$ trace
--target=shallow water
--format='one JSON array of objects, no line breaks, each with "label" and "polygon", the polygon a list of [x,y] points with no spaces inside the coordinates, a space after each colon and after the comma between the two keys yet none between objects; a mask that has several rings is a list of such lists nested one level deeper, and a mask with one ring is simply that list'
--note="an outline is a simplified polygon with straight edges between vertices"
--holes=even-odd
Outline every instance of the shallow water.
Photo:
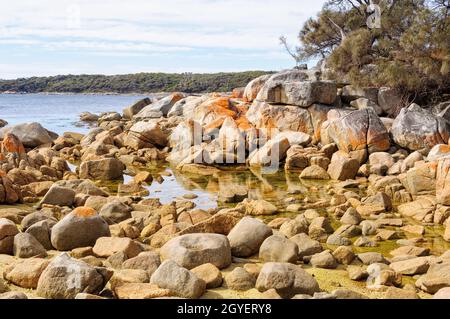
[{"label": "shallow water", "polygon": [[[225,168],[219,177],[182,174],[170,167],[165,163],[152,163],[146,168],[155,179],[147,188],[150,193],[150,198],[159,198],[163,204],[169,203],[176,199],[180,199],[184,194],[194,194],[199,197],[191,200],[201,209],[229,207],[234,205],[226,205],[218,202],[218,195],[223,190],[233,188],[237,185],[247,187],[249,199],[265,199],[279,208],[279,215],[262,217],[267,221],[279,217],[293,217],[299,213],[286,212],[286,208],[289,204],[311,202],[331,198],[324,188],[334,182],[303,181],[299,179],[299,172],[286,172],[282,170],[274,174],[264,175],[259,171],[243,167],[235,168]],[[37,94],[23,95],[0,95],[0,119],[6,120],[11,124],[35,121],[40,123],[48,129],[61,134],[67,131],[86,133],[90,128],[85,124],[79,123],[79,113],[86,111],[98,114],[102,112],[117,111],[121,112],[123,108],[144,96],[130,95],[41,95]],[[430,248],[436,255],[450,249],[450,243],[446,243],[442,238],[443,227],[427,227],[425,237],[426,241],[417,245]],[[393,249],[398,247],[395,240],[380,243],[380,246],[371,248],[355,248],[356,252],[369,251],[377,251],[387,255]],[[329,216],[334,228],[340,227],[340,222],[333,216]],[[118,183],[108,185],[112,191],[117,189]],[[125,183],[131,180],[132,176],[124,176]],[[353,189],[364,197],[364,190]],[[326,215],[325,209],[319,209],[320,214]],[[417,237],[406,233],[405,238]],[[404,220],[409,224],[416,224],[410,220]],[[75,171],[75,166],[71,164],[71,169]]]},{"label": "shallow water", "polygon": [[97,114],[104,112],[109,112],[116,111],[121,113],[123,108],[144,97],[139,95],[86,95],[82,94],[76,95],[54,94],[0,94],[0,119],[6,120],[11,125],[28,122],[38,122],[46,128],[59,134],[66,132],[75,132],[84,133],[89,130],[89,126],[85,123],[79,123],[79,114],[85,111],[87,111]]}]

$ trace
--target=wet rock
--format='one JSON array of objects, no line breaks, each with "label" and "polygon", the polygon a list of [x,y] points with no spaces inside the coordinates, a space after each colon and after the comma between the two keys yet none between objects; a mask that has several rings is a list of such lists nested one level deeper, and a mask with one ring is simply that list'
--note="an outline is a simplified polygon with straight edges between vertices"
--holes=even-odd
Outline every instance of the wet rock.
[{"label": "wet rock", "polygon": [[359,226],[351,225],[343,225],[337,229],[334,234],[349,238],[355,237],[360,235],[361,233],[362,232],[360,227]]},{"label": "wet rock", "polygon": [[235,187],[233,184],[233,188],[227,188],[220,192],[219,195],[219,201],[225,203],[238,203],[244,200],[248,196],[248,192],[247,188],[240,186],[236,185]]},{"label": "wet rock", "polygon": [[275,289],[277,293],[284,297],[291,297],[297,294],[305,294],[312,295],[320,290],[319,286],[316,280],[299,266],[288,263],[279,263],[269,262],[264,265],[258,277],[256,284],[256,287],[261,293],[270,289]]},{"label": "wet rock", "polygon": [[73,299],[77,294],[82,292],[87,293],[96,294],[100,292],[111,277],[112,273],[100,268],[93,267],[83,262],[70,258],[68,254],[63,253],[51,261],[39,278],[37,289],[37,293],[40,297],[54,299]]},{"label": "wet rock", "polygon": [[16,257],[22,258],[39,257],[43,257],[47,256],[46,249],[31,235],[27,233],[20,233],[15,235],[14,239],[13,248],[13,252]]},{"label": "wet rock", "polygon": [[329,250],[325,250],[325,251],[316,254],[312,256],[310,262],[313,267],[317,268],[334,269],[337,267],[337,263],[335,259]]},{"label": "wet rock", "polygon": [[418,150],[431,150],[436,144],[446,144],[449,139],[449,127],[446,121],[442,118],[437,117],[427,110],[423,109],[416,104],[413,104],[407,108],[403,108],[395,120],[391,129],[391,133],[395,142],[402,147],[406,148],[413,151]]},{"label": "wet rock", "polygon": [[122,251],[126,254],[128,258],[136,257],[142,250],[141,246],[137,243],[129,238],[107,237],[98,238],[93,248],[93,251],[96,256],[106,258],[114,254],[114,253]]},{"label": "wet rock", "polygon": [[184,298],[198,298],[204,293],[206,286],[205,282],[197,277],[194,273],[180,266],[175,262],[171,260],[168,260],[163,262],[151,277],[150,283],[154,284],[161,288],[168,289],[178,296]]},{"label": "wet rock", "polygon": [[403,246],[389,252],[392,256],[396,256],[407,255],[418,257],[424,256],[428,256],[430,253],[430,249],[428,248],[419,247],[415,246]]},{"label": "wet rock", "polygon": [[259,253],[259,257],[262,261],[267,262],[282,262],[295,263],[298,259],[298,248],[297,244],[282,236],[277,235],[273,235],[264,240],[260,248]]},{"label": "wet rock", "polygon": [[102,217],[98,215],[96,211],[91,208],[85,207],[79,207],[74,210],[57,223],[52,229],[51,236],[51,240],[52,246],[61,251],[65,251],[80,247],[93,246],[98,238],[110,236],[110,231],[107,222]]},{"label": "wet rock", "polygon": [[249,290],[255,287],[256,278],[249,273],[242,267],[236,267],[235,269],[225,276],[224,281],[225,286],[230,289],[241,291]]},{"label": "wet rock", "polygon": [[360,237],[352,244],[356,247],[377,247],[378,245],[379,244],[375,241],[367,237],[363,236],[361,237]]},{"label": "wet rock", "polygon": [[223,279],[222,274],[218,268],[215,265],[208,263],[196,267],[192,269],[191,268],[191,272],[195,274],[199,279],[203,280],[206,284],[206,288],[209,289],[213,289],[221,286],[222,284]]},{"label": "wet rock", "polygon": [[118,160],[114,158],[106,158],[104,159],[88,161],[83,162],[80,166],[80,178],[85,179],[100,180],[105,181],[114,180],[122,178],[124,169],[125,169],[124,164]]},{"label": "wet rock", "polygon": [[228,235],[229,242],[231,247],[232,255],[238,257],[248,257],[253,255],[257,253],[261,245],[266,238],[272,235],[272,229],[266,225],[262,222],[256,219],[248,217],[244,217],[230,232]]},{"label": "wet rock", "polygon": [[325,169],[317,165],[313,165],[304,169],[300,175],[301,180],[302,179],[311,179],[322,180],[326,180],[330,179],[330,176]]},{"label": "wet rock", "polygon": [[32,289],[37,289],[38,280],[42,273],[48,265],[50,261],[40,258],[31,258],[25,260],[19,261],[13,264],[6,267],[3,274],[4,278],[15,285],[23,288]]},{"label": "wet rock", "polygon": [[218,234],[187,234],[170,240],[162,247],[160,252],[162,261],[168,259],[176,261],[181,266],[188,269],[191,269],[206,263],[211,263],[220,269],[228,267],[231,263],[231,251],[230,244],[226,236]]}]

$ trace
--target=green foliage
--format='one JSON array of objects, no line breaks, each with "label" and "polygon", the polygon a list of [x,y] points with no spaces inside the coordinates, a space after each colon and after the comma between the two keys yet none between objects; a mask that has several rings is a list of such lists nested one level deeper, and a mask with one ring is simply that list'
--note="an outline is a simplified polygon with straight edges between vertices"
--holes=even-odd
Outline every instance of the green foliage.
[{"label": "green foliage", "polygon": [[167,92],[179,91],[189,93],[218,92],[228,92],[238,87],[246,86],[248,82],[257,77],[269,73],[264,71],[250,71],[246,72],[205,74],[195,74],[189,73],[177,74],[155,73],[145,73],[122,75],[109,76],[99,75],[65,75],[49,77],[39,77],[25,78],[14,80],[0,80],[0,92],[5,91],[10,91],[30,93],[53,92],[88,93],[144,93]]},{"label": "green foliage", "polygon": [[302,55],[308,58],[319,57],[326,58],[326,65],[329,69],[332,78],[362,86],[390,86],[412,97],[426,97],[450,91],[450,0],[391,0],[373,1],[381,6],[381,28],[376,29],[367,27],[367,18],[372,14],[368,9],[370,0],[328,0],[323,9],[317,17],[306,22],[299,34]]}]

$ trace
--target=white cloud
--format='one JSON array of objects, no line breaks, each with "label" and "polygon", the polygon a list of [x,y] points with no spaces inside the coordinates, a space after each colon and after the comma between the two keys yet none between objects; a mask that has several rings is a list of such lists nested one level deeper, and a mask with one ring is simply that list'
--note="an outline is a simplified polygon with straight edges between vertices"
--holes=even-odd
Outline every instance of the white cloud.
[{"label": "white cloud", "polygon": [[221,51],[221,55],[230,54],[226,51],[243,51],[240,54],[274,56],[281,55],[282,50],[278,42],[278,37],[284,34],[294,43],[298,31],[305,20],[320,10],[325,0],[153,0],[22,0],[18,1],[0,0],[0,55],[3,45],[27,46],[57,52],[69,50],[98,55],[104,54],[109,56],[174,54],[178,52],[189,54],[203,54],[206,50]]}]

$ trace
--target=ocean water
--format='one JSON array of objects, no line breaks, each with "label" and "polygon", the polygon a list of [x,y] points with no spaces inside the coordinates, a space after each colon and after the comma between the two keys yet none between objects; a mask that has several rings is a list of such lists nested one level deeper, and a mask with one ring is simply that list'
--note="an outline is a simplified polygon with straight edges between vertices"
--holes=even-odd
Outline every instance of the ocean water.
[{"label": "ocean water", "polygon": [[47,129],[59,134],[70,131],[73,132],[85,133],[89,130],[89,126],[85,123],[79,123],[79,117],[80,113],[87,111],[98,114],[103,112],[116,111],[121,113],[124,108],[136,101],[147,96],[129,95],[93,95],[39,94],[0,94],[0,119],[6,120],[11,125],[28,122],[38,122]]}]

